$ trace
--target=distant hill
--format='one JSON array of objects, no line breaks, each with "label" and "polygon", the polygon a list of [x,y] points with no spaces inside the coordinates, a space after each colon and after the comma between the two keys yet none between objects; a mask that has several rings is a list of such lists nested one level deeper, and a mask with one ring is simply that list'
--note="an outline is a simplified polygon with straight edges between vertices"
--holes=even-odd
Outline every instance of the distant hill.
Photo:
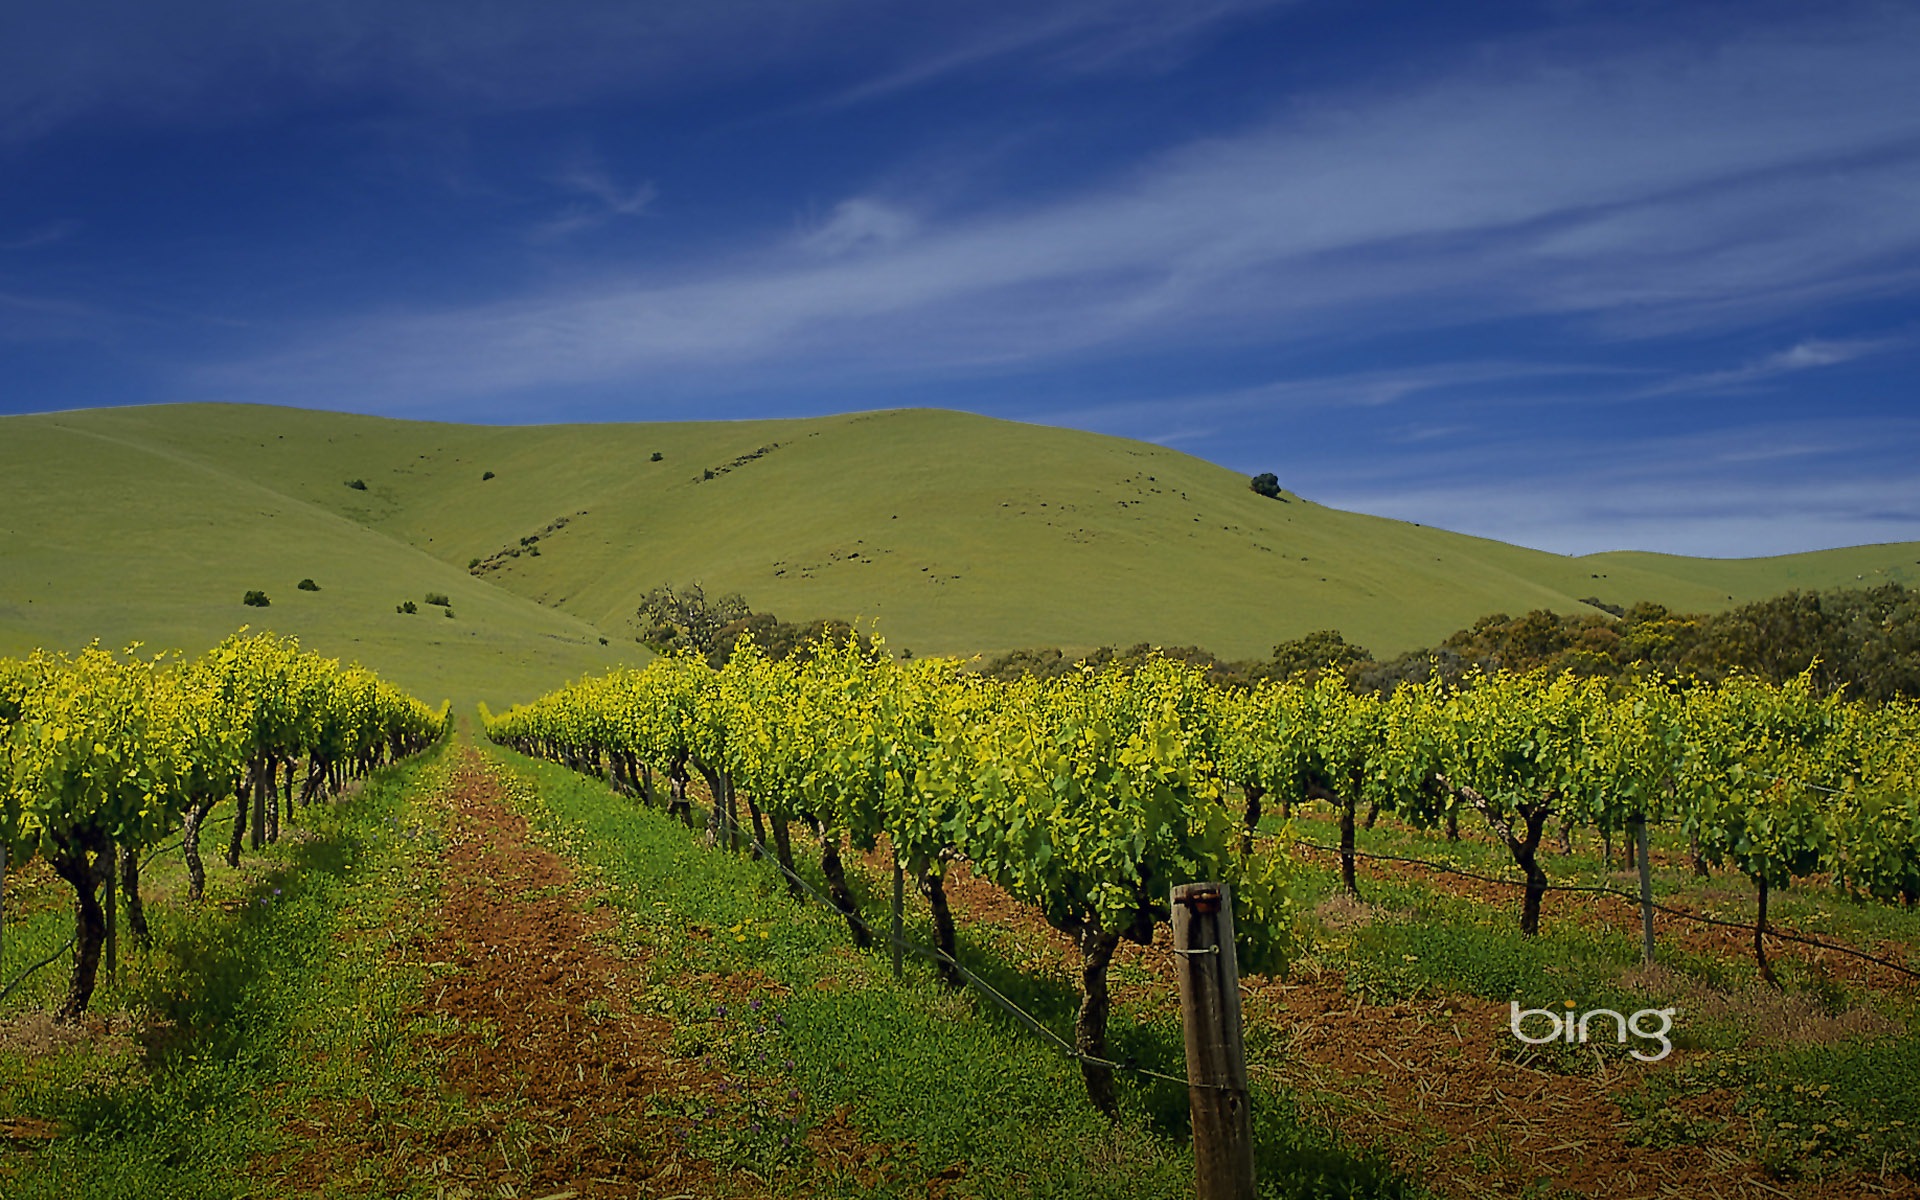
[{"label": "distant hill", "polygon": [[[937,410],[901,410],[800,420],[498,427],[416,422],[270,407],[182,404],[0,418],[0,653],[100,639],[197,649],[244,622],[300,635],[315,650],[360,659],[427,695],[505,703],[615,662],[640,660],[634,609],[650,587],[698,581],[792,620],[828,615],[875,620],[891,645],[918,653],[972,654],[1032,645],[1199,644],[1227,657],[1254,657],[1311,629],[1336,628],[1381,656],[1430,643],[1490,612],[1582,611],[1584,597],[1706,611],[1794,589],[1920,581],[1920,542],[1759,559],[1712,560],[1628,552],[1568,557],[1251,491],[1244,477],[1172,449],[1118,438]],[[454,620],[424,604],[411,616],[393,609],[432,590],[451,598]],[[240,605],[252,587],[270,594],[270,609]]]}]

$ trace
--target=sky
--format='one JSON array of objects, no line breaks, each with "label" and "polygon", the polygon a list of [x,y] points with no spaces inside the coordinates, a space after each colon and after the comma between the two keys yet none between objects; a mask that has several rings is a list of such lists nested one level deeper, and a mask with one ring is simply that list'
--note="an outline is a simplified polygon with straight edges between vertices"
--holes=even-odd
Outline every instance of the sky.
[{"label": "sky", "polygon": [[1331,504],[1572,554],[1623,548],[1744,557],[1920,536],[1920,5],[1896,3],[1268,0],[687,0],[172,0],[0,0],[0,414],[209,399],[489,423],[771,417],[928,405],[1154,440]]}]

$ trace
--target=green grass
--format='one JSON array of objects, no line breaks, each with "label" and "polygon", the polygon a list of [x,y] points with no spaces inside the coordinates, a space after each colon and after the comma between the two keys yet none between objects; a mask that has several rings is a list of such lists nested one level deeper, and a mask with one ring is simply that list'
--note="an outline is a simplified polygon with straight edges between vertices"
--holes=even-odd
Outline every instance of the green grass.
[{"label": "green grass", "polygon": [[[1082,1200],[1189,1196],[1193,1164],[1184,1140],[1184,1093],[1123,1076],[1121,1120],[1110,1124],[1086,1103],[1077,1070],[993,1007],[944,989],[918,964],[896,981],[883,955],[852,952],[843,920],[820,905],[793,901],[768,867],[701,847],[695,834],[562,768],[494,749],[516,780],[508,790],[546,842],[587,867],[647,952],[654,982],[643,1003],[677,1023],[676,1049],[727,1072],[730,1091],[711,1115],[696,1105],[660,1112],[700,1151],[776,1186],[824,1196],[925,1196],[929,1179],[944,1174],[967,1194]],[[1254,1107],[1263,1196],[1400,1197],[1418,1193],[1378,1160],[1349,1151],[1303,1120],[1288,1094],[1259,1094]],[[962,931],[962,958],[1056,1028],[1068,1028],[1072,994],[1057,978],[1024,973],[982,929]],[[862,1140],[887,1148],[885,1169],[864,1174],[810,1163],[799,1146],[836,1111],[845,1111]],[[1115,1049],[1178,1070],[1178,1022],[1122,1011],[1115,1016]],[[912,924],[908,934],[926,944],[927,930]]]},{"label": "green grass", "polygon": [[[276,846],[243,856],[240,872],[211,864],[207,901],[188,906],[177,853],[155,863],[145,882],[156,947],[148,954],[127,953],[119,986],[102,985],[89,1010],[122,1033],[50,1052],[25,1053],[9,1039],[0,1050],[0,1116],[53,1121],[59,1134],[41,1149],[0,1155],[0,1191],[12,1200],[264,1196],[300,1191],[275,1180],[270,1165],[296,1155],[303,1141],[299,1121],[328,1105],[372,1104],[375,1112],[424,1086],[403,1019],[414,980],[387,962],[388,934],[408,862],[431,852],[406,816],[410,790],[433,783],[443,755],[439,751],[376,774],[365,789],[339,804],[308,809]],[[0,1010],[15,1030],[64,988],[64,962],[47,969]],[[24,904],[34,909],[22,941],[64,940],[44,889],[35,886]],[[10,937],[6,953],[9,974],[28,952]]]},{"label": "green grass", "polygon": [[[151,648],[198,652],[244,625],[299,636],[308,649],[365,663],[426,701],[529,698],[572,676],[644,656],[631,642],[600,646],[599,631],[575,617],[477,580],[431,554],[276,489],[272,476],[258,482],[214,464],[105,432],[6,417],[0,452],[0,653],[19,654],[36,647],[74,649],[96,638],[117,649],[137,640]],[[428,592],[448,594],[455,618],[423,603]],[[255,588],[268,594],[270,607],[247,607],[242,596]],[[412,616],[394,612],[407,599],[423,610]],[[310,576],[320,590],[300,590],[297,583]]]},{"label": "green grass", "polygon": [[[1578,610],[1581,596],[1710,610],[1789,589],[1920,580],[1920,546],[1900,544],[1740,562],[1623,553],[1572,558],[1251,492],[1243,476],[1162,446],[952,412],[909,410],[783,421],[496,427],[450,425],[252,406],[181,405],[0,418],[0,650],[100,637],[197,648],[246,620],[303,636],[324,652],[354,656],[417,691],[501,705],[633,654],[636,604],[651,586],[697,580],[793,620],[829,615],[874,620],[895,648],[960,655],[1039,645],[1199,644],[1228,657],[1263,656],[1276,641],[1331,627],[1382,655],[1430,643],[1492,611]],[[446,591],[459,618],[393,614],[395,603]],[[468,562],[518,548],[482,580],[467,575]],[[242,608],[246,588],[266,589],[272,608]],[[307,575],[324,590],[295,593]]]},{"label": "green grass", "polygon": [[[1737,1144],[1779,1178],[1820,1177],[1841,1169],[1913,1175],[1920,1166],[1920,1128],[1907,1109],[1920,1084],[1920,1010],[1910,994],[1847,985],[1783,950],[1775,965],[1785,992],[1765,988],[1744,946],[1730,957],[1689,951],[1669,932],[1656,945],[1657,974],[1642,975],[1636,913],[1629,905],[1573,899],[1608,906],[1580,911],[1548,905],[1538,938],[1518,933],[1518,887],[1511,903],[1494,906],[1450,892],[1444,875],[1402,880],[1361,859],[1358,884],[1370,907],[1362,924],[1317,931],[1311,966],[1339,972],[1349,993],[1367,1003],[1440,1002],[1463,996],[1553,1010],[1571,998],[1580,1010],[1677,1007],[1672,1039],[1679,1054],[1660,1069],[1633,1070],[1640,1078],[1618,1095],[1638,1145]],[[1783,894],[1770,919],[1865,946],[1882,937],[1910,946],[1920,939],[1920,914],[1804,886]],[[1386,823],[1356,833],[1357,849],[1435,860],[1498,876],[1515,874],[1504,849],[1471,836],[1455,844]],[[1751,891],[1738,876],[1702,881],[1664,865],[1653,877],[1662,902],[1752,921]],[[1580,1047],[1514,1045],[1509,1058],[1533,1069],[1576,1074],[1631,1067],[1625,1048],[1604,1041]],[[1544,864],[1554,882],[1636,887],[1626,874],[1605,871],[1597,846],[1578,842],[1572,856],[1547,848]],[[1828,1044],[1805,1044],[1761,1026],[1768,1012],[1779,1025],[1852,1015],[1870,1029]],[[1304,861],[1297,887],[1302,906],[1310,909],[1339,891],[1337,860],[1318,854]],[[1331,840],[1331,820],[1315,813],[1297,815],[1296,826],[1315,842]],[[1678,859],[1682,846],[1668,835],[1655,844]],[[1731,1107],[1706,1104],[1705,1098],[1732,1091]]]},{"label": "green grass", "polygon": [[[1881,941],[1906,946],[1914,970],[1920,967],[1920,910],[1849,896],[1809,881],[1771,893],[1769,924],[1788,931],[1836,941],[1872,953]],[[1415,831],[1384,814],[1374,829],[1356,828],[1357,851],[1424,860],[1513,882],[1499,905],[1471,913],[1474,918],[1517,924],[1521,900],[1520,873],[1507,849],[1488,838],[1483,822],[1470,813],[1461,816],[1462,839],[1449,843],[1439,831]],[[1758,905],[1753,885],[1735,870],[1717,869],[1708,880],[1697,880],[1687,868],[1687,838],[1673,827],[1650,829],[1656,864],[1652,877],[1655,902],[1730,921],[1753,922]],[[1589,828],[1575,831],[1570,855],[1560,851],[1552,822],[1539,850],[1539,863],[1553,886],[1604,887],[1638,896],[1638,873],[1624,868],[1624,838],[1615,837],[1610,867],[1599,838]],[[1620,927],[1638,929],[1638,907],[1629,898],[1548,894],[1541,924],[1549,933],[1573,911],[1601,915]],[[1297,836],[1321,846],[1338,845],[1337,822],[1330,809],[1316,805],[1298,810],[1294,824]],[[1362,858],[1357,861],[1357,881],[1364,898],[1373,899],[1382,885],[1392,888],[1383,865]],[[1333,855],[1303,850],[1306,860],[1327,871],[1316,878],[1332,881]],[[1264,831],[1276,831],[1285,823],[1271,813],[1261,822]],[[1445,883],[1437,872],[1430,878]]]}]

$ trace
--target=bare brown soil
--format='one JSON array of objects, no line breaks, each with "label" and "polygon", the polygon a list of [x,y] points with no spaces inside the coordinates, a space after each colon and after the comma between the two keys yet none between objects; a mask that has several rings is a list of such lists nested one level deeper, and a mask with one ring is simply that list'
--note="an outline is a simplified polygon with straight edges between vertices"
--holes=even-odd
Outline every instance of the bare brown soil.
[{"label": "bare brown soil", "polygon": [[310,1151],[288,1174],[314,1188],[377,1161],[397,1188],[431,1183],[433,1194],[451,1200],[508,1195],[527,1197],[750,1196],[765,1194],[765,1185],[750,1177],[724,1174],[690,1151],[684,1139],[688,1104],[717,1094],[719,1078],[669,1051],[674,1026],[660,1017],[634,1010],[632,998],[644,990],[643,961],[618,956],[604,944],[614,922],[556,854],[531,842],[524,819],[509,808],[499,783],[471,748],[462,747],[452,770],[445,825],[448,842],[438,902],[397,952],[432,969],[433,979],[411,1017],[432,1033],[416,1040],[440,1066],[443,1095],[417,1098],[429,1129],[413,1135],[394,1114],[375,1115],[363,1104],[345,1112],[315,1113],[303,1125],[316,1137]]}]

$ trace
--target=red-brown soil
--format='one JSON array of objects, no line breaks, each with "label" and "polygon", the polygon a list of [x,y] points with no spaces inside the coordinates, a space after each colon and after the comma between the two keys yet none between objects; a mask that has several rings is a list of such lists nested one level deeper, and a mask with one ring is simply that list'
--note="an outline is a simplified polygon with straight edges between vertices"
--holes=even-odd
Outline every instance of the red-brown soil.
[{"label": "red-brown soil", "polygon": [[473,750],[462,747],[451,772],[444,826],[447,844],[438,902],[396,952],[435,972],[411,1018],[432,1032],[414,1040],[440,1068],[443,1095],[415,1098],[428,1131],[414,1135],[390,1114],[377,1120],[367,1109],[315,1115],[304,1125],[318,1136],[311,1152],[289,1172],[313,1185],[381,1163],[380,1173],[397,1187],[429,1185],[439,1197],[521,1197],[748,1196],[766,1194],[766,1185],[748,1176],[722,1174],[683,1142],[688,1104],[716,1094],[720,1080],[690,1058],[671,1055],[672,1023],[634,1009],[633,998],[644,990],[643,960],[619,957],[604,944],[615,920],[579,886],[562,858],[529,840],[525,819],[508,807],[500,784]]}]

